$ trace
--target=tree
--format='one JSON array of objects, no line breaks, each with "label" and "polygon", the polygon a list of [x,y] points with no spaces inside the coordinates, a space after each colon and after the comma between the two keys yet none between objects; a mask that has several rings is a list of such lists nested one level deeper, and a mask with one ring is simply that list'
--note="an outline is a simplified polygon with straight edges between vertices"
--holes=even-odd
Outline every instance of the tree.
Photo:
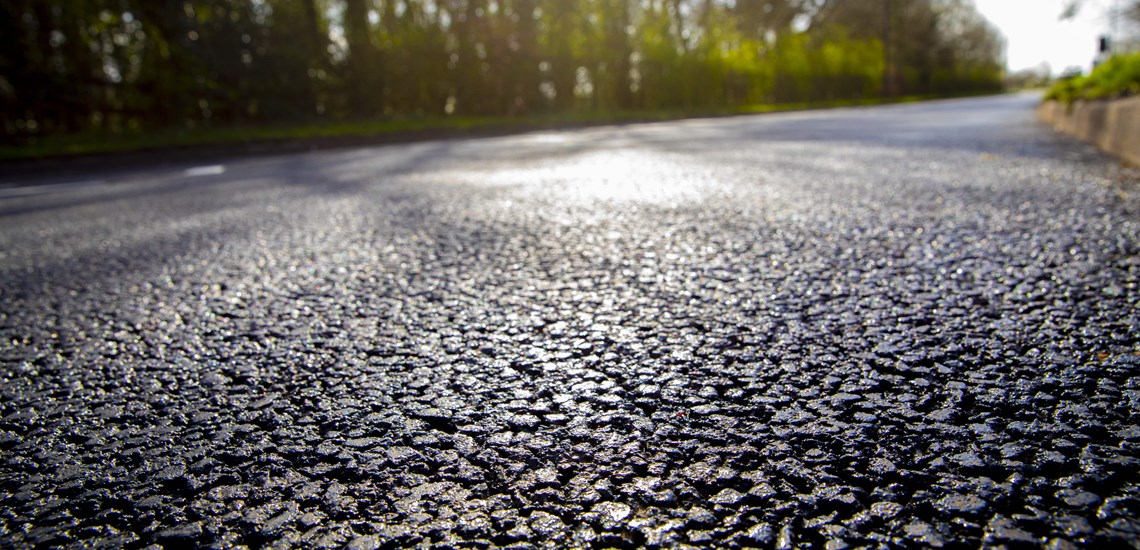
[{"label": "tree", "polygon": [[538,21],[535,16],[537,8],[536,0],[516,0],[510,5],[515,22],[512,35],[509,41],[512,58],[509,70],[509,99],[508,112],[513,113],[532,111],[539,109],[542,103],[540,92],[540,55],[538,37]]},{"label": "tree", "polygon": [[629,30],[631,26],[631,0],[601,0],[600,13],[604,35],[603,41],[607,55],[599,57],[596,67],[596,74],[603,85],[601,92],[601,105],[609,108],[628,109],[632,108],[631,63],[633,52]]},{"label": "tree", "polygon": [[579,51],[583,48],[581,41],[584,34],[578,30],[583,27],[583,11],[578,3],[565,0],[539,0],[544,17],[539,20],[540,28],[545,29],[539,42],[541,47],[545,52],[545,60],[548,64],[548,72],[553,96],[553,104],[556,109],[564,110],[572,108],[575,103],[575,92],[577,72],[580,65]]},{"label": "tree", "polygon": [[88,131],[123,132],[152,129],[307,121],[316,116],[338,119],[437,114],[512,115],[548,109],[703,109],[753,102],[831,100],[866,97],[884,90],[884,79],[897,93],[963,93],[1001,85],[1001,36],[977,14],[969,0],[75,0],[5,0],[0,3],[0,104],[4,107],[1,127],[6,142],[22,143],[49,135]]},{"label": "tree", "polygon": [[344,0],[343,24],[345,41],[348,47],[347,62],[347,89],[350,108],[353,112],[365,115],[375,115],[383,111],[383,72],[380,63],[379,51],[373,41],[369,20],[368,0]]}]

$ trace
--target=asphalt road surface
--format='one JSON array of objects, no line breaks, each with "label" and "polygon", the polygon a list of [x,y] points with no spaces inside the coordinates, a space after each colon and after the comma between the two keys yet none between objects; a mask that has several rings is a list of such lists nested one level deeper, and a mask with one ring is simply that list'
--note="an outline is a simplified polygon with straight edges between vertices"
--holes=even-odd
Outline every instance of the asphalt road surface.
[{"label": "asphalt road surface", "polygon": [[815,548],[1140,545],[1140,210],[1136,172],[1033,121],[1034,96],[1020,95],[909,105],[638,125],[389,146],[123,171],[84,181],[40,181],[3,190],[0,218],[0,546],[402,547],[424,544],[445,548],[658,546]]}]

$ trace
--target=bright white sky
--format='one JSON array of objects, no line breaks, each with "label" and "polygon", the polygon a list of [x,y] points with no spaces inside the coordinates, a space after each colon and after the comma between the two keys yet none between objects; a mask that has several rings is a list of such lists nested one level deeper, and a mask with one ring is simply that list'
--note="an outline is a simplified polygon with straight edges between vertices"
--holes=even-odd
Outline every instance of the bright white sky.
[{"label": "bright white sky", "polygon": [[1084,5],[1075,19],[1060,21],[1059,16],[1064,10],[1065,0],[975,0],[978,11],[1001,30],[1007,41],[1007,66],[1012,71],[1038,67],[1042,62],[1048,63],[1054,75],[1061,73],[1067,68],[1077,66],[1087,73],[1095,56],[1099,36],[1111,30],[1111,24],[1104,13],[1118,0],[1085,0]]}]

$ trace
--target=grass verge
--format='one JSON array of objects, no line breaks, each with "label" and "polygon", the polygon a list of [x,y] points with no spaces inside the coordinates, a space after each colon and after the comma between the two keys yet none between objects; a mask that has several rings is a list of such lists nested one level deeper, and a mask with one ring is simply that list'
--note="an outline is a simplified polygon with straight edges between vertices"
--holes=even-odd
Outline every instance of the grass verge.
[{"label": "grass verge", "polygon": [[600,112],[575,112],[518,117],[431,117],[395,118],[379,120],[270,126],[240,126],[113,133],[93,133],[47,136],[16,146],[0,144],[0,161],[12,162],[45,160],[119,153],[128,153],[240,145],[244,147],[268,149],[286,144],[307,143],[317,147],[345,142],[358,143],[393,141],[431,137],[446,137],[597,125],[674,120],[686,118],[768,113],[920,101],[938,98],[923,96],[786,104],[762,104],[720,109]]},{"label": "grass verge", "polygon": [[1045,93],[1045,99],[1071,103],[1078,100],[1112,99],[1127,96],[1140,94],[1140,52],[1115,56],[1097,66],[1090,74],[1066,79],[1059,81]]}]

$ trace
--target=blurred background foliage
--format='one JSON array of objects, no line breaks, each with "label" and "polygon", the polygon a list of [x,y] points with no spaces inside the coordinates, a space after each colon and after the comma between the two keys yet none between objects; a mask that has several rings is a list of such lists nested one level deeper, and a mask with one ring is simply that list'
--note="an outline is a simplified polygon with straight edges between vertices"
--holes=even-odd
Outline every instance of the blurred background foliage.
[{"label": "blurred background foliage", "polygon": [[975,11],[971,0],[0,0],[0,97],[4,142],[14,145],[44,136],[295,123],[313,123],[424,116],[515,116],[571,111],[696,110],[744,105],[828,101],[908,95],[955,95],[1001,88],[1004,44],[999,32]]},{"label": "blurred background foliage", "polygon": [[1113,56],[1099,64],[1087,75],[1071,75],[1058,81],[1049,88],[1044,96],[1045,100],[1055,100],[1070,103],[1079,100],[1113,99],[1130,96],[1140,95],[1140,51]]}]

